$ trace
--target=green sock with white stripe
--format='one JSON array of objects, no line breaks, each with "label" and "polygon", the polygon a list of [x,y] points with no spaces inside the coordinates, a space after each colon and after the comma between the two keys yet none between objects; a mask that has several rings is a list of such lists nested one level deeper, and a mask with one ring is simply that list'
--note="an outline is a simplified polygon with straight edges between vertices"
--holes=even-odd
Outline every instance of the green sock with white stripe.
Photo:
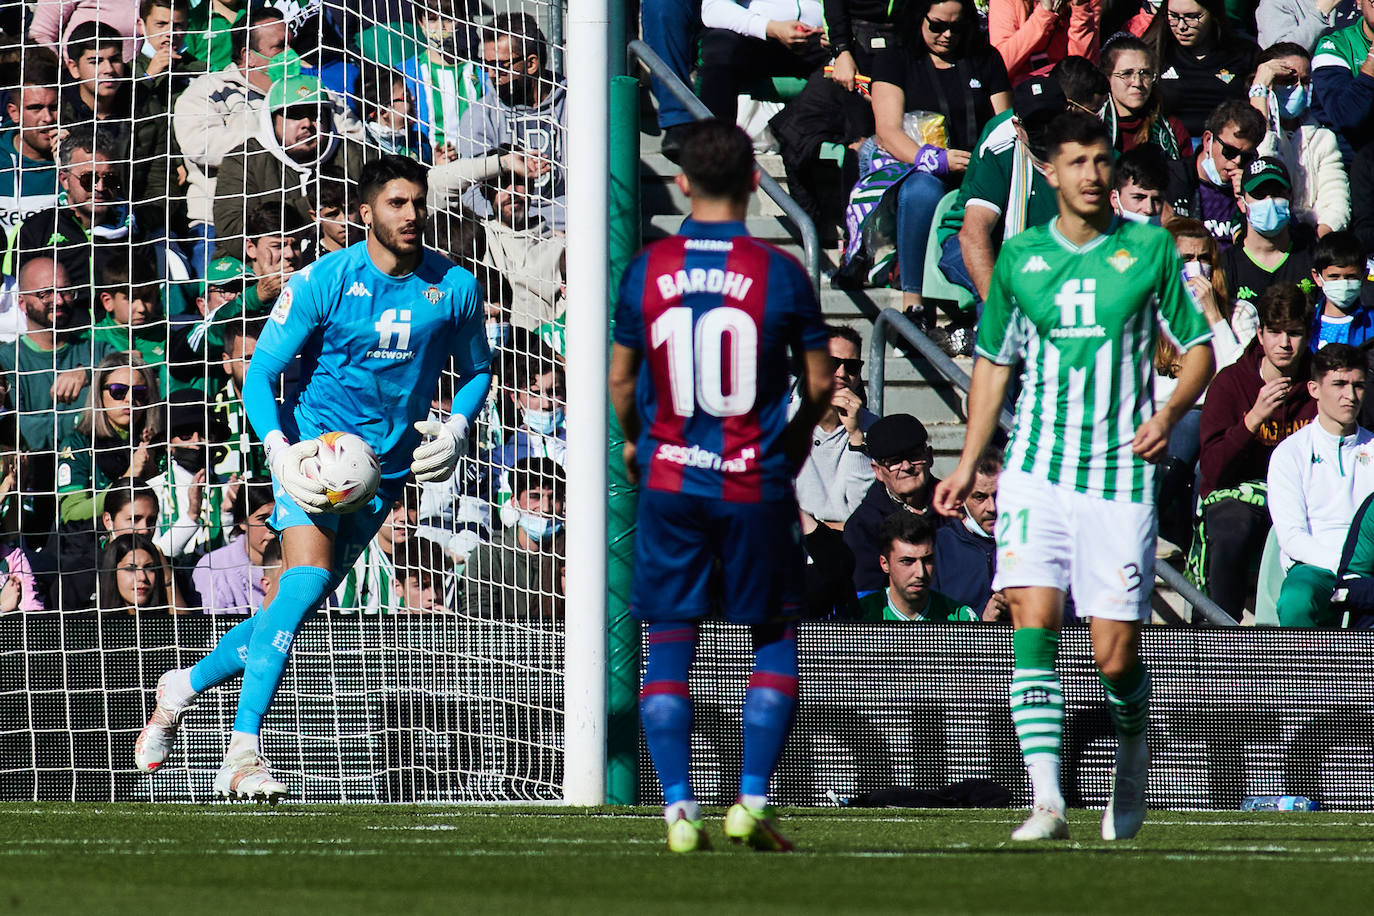
[{"label": "green sock with white stripe", "polygon": [[1151,681],[1148,670],[1138,658],[1135,666],[1116,682],[1099,674],[1108,702],[1108,706],[1115,730],[1123,746],[1144,741],[1148,725],[1149,703],[1151,692]]},{"label": "green sock with white stripe", "polygon": [[1013,641],[1015,663],[1010,690],[1011,713],[1032,788],[1034,803],[1048,806],[1062,812],[1064,804],[1059,785],[1059,774],[1064,708],[1063,692],[1053,665],[1060,637],[1057,631],[1040,628],[1022,628],[1015,631]]}]

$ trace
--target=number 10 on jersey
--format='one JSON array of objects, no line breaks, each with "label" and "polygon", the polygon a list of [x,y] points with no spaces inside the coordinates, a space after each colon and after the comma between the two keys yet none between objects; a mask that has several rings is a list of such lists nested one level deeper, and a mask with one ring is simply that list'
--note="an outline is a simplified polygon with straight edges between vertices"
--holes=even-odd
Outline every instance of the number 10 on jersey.
[{"label": "number 10 on jersey", "polygon": [[739,416],[748,413],[754,407],[757,391],[757,353],[758,329],[752,317],[739,308],[719,307],[705,312],[694,322],[692,308],[679,306],[667,309],[655,319],[651,327],[652,359],[665,359],[673,409],[678,416],[691,417],[699,406],[706,414],[717,417]]}]

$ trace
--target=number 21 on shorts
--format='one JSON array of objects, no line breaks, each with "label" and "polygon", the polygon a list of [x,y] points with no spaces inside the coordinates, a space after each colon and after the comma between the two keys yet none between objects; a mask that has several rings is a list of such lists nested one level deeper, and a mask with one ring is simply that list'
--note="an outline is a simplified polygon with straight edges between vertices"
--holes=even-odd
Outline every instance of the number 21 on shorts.
[{"label": "number 21 on shorts", "polygon": [[1028,540],[1028,526],[1029,508],[1022,508],[1015,513],[1005,512],[999,514],[996,526],[996,545],[1000,548],[1010,546],[1014,535],[1021,545],[1025,545]]},{"label": "number 21 on shorts", "polygon": [[657,359],[659,349],[663,347],[674,414],[691,417],[698,407],[710,416],[728,417],[746,414],[754,407],[757,393],[756,362],[758,330],[752,317],[739,308],[719,307],[705,312],[693,324],[693,309],[683,306],[666,309],[651,325],[651,343]]}]

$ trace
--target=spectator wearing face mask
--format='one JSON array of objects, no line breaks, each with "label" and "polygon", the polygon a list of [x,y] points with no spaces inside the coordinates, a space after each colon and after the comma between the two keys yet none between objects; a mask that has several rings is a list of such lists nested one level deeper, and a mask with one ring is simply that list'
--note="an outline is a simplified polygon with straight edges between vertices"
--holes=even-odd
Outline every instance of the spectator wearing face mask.
[{"label": "spectator wearing face mask", "polygon": [[1291,202],[1293,220],[1316,229],[1319,236],[1348,227],[1351,215],[1351,188],[1336,134],[1314,122],[1309,110],[1312,94],[1311,55],[1299,44],[1280,42],[1262,51],[1250,93],[1250,103],[1265,117],[1268,129],[1258,148],[1259,154],[1278,157],[1289,169],[1293,184]]},{"label": "spectator wearing face mask", "polygon": [[1322,293],[1308,344],[1313,352],[1331,343],[1342,343],[1359,346],[1374,337],[1374,313],[1361,302],[1363,279],[1367,272],[1365,254],[1357,238],[1350,232],[1333,232],[1318,242],[1313,253],[1311,276]]},{"label": "spectator wearing face mask", "polygon": [[1241,242],[1223,252],[1222,264],[1236,309],[1254,309],[1259,296],[1273,284],[1288,283],[1310,288],[1312,231],[1305,226],[1293,224],[1291,218],[1292,184],[1287,167],[1276,157],[1259,157],[1246,166],[1241,181],[1241,195],[1236,199],[1245,220]]},{"label": "spectator wearing face mask", "polygon": [[1114,174],[1114,186],[1110,198],[1114,211],[1125,220],[1160,225],[1166,188],[1168,181],[1168,169],[1163,155],[1155,146],[1146,144],[1136,147],[1120,156]]},{"label": "spectator wearing face mask", "polygon": [[467,560],[463,580],[463,613],[479,617],[496,618],[527,614],[561,615],[562,598],[558,580],[558,556],[562,554],[561,536],[565,515],[565,477],[562,469],[550,458],[531,458],[520,461],[510,473],[512,501],[501,513],[506,526],[496,531],[488,543],[480,545]]},{"label": "spectator wearing face mask", "polygon": [[511,352],[504,362],[502,376],[506,405],[503,426],[510,431],[503,443],[493,451],[493,460],[503,472],[500,503],[513,494],[509,479],[510,471],[525,459],[548,458],[561,466],[566,452],[565,405],[565,375],[563,366],[548,349],[539,344],[527,352]]},{"label": "spectator wearing face mask", "polygon": [[181,389],[168,398],[166,428],[168,458],[163,472],[149,478],[148,482],[158,495],[161,508],[155,539],[169,559],[194,558],[221,543],[225,532],[232,528],[232,499],[229,484],[211,475],[208,465],[211,442],[223,442],[229,437],[209,415],[204,394],[195,389]]}]

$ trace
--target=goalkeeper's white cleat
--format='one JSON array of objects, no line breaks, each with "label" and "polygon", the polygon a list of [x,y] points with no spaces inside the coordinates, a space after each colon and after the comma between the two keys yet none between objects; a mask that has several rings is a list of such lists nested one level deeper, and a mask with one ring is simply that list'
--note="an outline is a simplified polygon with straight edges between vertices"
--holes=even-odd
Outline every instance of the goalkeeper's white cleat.
[{"label": "goalkeeper's white cleat", "polygon": [[135,742],[134,757],[137,768],[142,772],[151,773],[161,766],[170,755],[182,717],[194,705],[193,701],[178,705],[168,699],[167,680],[174,673],[170,671],[160,677],[157,685],[155,710]]},{"label": "goalkeeper's white cleat", "polygon": [[1111,792],[1102,821],[1102,836],[1104,840],[1121,840],[1133,838],[1142,826],[1146,815],[1146,792],[1148,785],[1148,747],[1141,741],[1137,746],[1129,750],[1118,747],[1113,775]]},{"label": "goalkeeper's white cleat", "polygon": [[1038,802],[1033,808],[1030,816],[1022,825],[1012,832],[1011,839],[1017,841],[1037,841],[1057,839],[1068,839],[1069,835],[1067,822],[1063,811]]},{"label": "goalkeeper's white cleat", "polygon": [[226,757],[214,780],[213,787],[215,794],[232,800],[237,799],[265,801],[273,804],[290,793],[287,786],[272,776],[269,761],[251,749],[232,758]]}]

